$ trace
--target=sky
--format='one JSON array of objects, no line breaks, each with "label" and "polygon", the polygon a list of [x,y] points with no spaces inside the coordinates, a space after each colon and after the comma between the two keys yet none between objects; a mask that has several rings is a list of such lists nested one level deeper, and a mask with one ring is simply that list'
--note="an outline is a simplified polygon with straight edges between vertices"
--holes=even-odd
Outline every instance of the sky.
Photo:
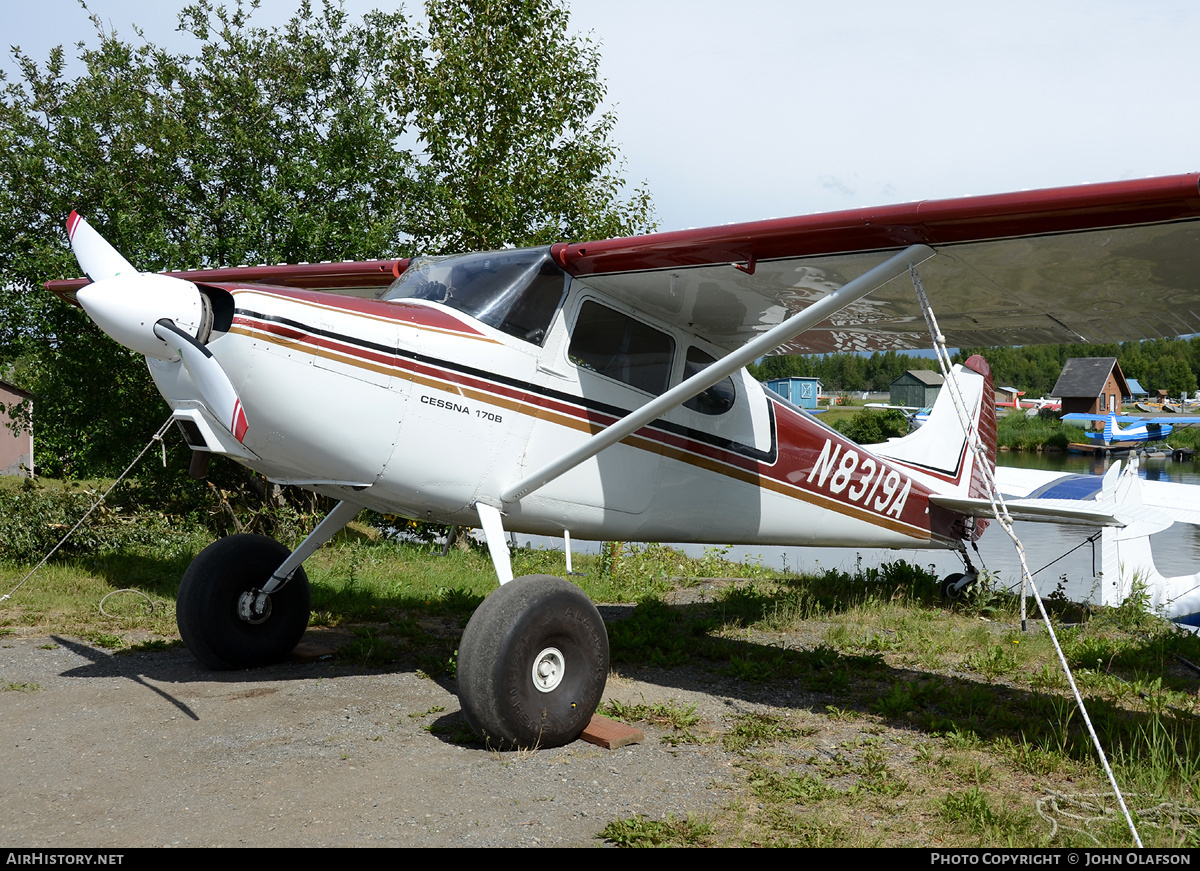
[{"label": "sky", "polygon": [[[921,200],[1200,171],[1200,116],[1194,95],[1200,74],[1200,3],[1159,0],[1007,0],[1003,4],[937,0],[816,2],[761,0],[570,0],[573,29],[600,43],[602,73],[618,122],[614,133],[629,182],[648,185],[663,230]],[[2,0],[5,42],[43,61],[55,43],[69,48],[95,33],[78,0]],[[130,39],[136,25],[156,44],[182,48],[172,3],[147,4],[142,0],[89,0],[89,9]],[[284,22],[299,0],[264,0],[255,20],[265,25]],[[351,14],[400,5],[379,0],[346,0]],[[14,67],[7,55],[0,65],[11,78]]]}]

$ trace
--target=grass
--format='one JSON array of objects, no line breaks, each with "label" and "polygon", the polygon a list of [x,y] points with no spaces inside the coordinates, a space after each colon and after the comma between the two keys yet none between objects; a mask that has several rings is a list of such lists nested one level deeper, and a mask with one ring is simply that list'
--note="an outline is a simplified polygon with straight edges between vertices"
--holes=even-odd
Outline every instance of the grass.
[{"label": "grass", "polygon": [[[706,823],[708,843],[866,846],[948,844],[963,846],[1129,845],[1131,836],[1122,819],[1099,812],[1085,837],[1071,821],[1079,806],[1110,793],[1077,711],[1067,697],[1049,638],[1040,627],[1025,635],[1017,631],[1017,600],[992,595],[947,610],[932,593],[935,580],[907,567],[801,579],[778,578],[734,583],[712,604],[672,608],[651,597],[613,629],[615,658],[622,662],[676,662],[689,650],[688,664],[804,694],[807,701],[789,712],[733,716],[708,733],[736,758],[748,796]],[[1086,624],[1057,626],[1080,683],[1087,686],[1089,708],[1148,845],[1175,846],[1195,843],[1200,831],[1197,676],[1178,666],[1177,655],[1194,661],[1199,643],[1133,605],[1101,612]],[[798,646],[780,647],[779,636],[791,633],[804,640]],[[864,817],[880,822],[865,831]],[[846,733],[857,738],[828,744]]]},{"label": "grass", "polygon": [[7,682],[0,685],[0,692],[14,692],[33,693],[38,692],[42,689],[39,684],[32,682]]},{"label": "grass", "polygon": [[678,820],[672,815],[661,821],[650,820],[640,815],[629,819],[611,822],[601,833],[601,837],[619,846],[632,847],[687,846],[693,847],[710,846],[711,827],[706,823],[689,819]]},{"label": "grass", "polygon": [[[633,676],[650,666],[682,670],[689,682],[720,683],[743,700],[778,699],[774,708],[755,703],[706,720],[691,704],[608,701],[604,714],[643,725],[651,740],[694,745],[726,757],[729,798],[721,810],[701,818],[632,818],[599,823],[599,836],[621,845],[970,846],[1129,846],[1130,833],[1112,812],[1108,789],[1044,629],[1019,633],[1016,599],[992,594],[947,606],[938,597],[938,578],[905,563],[800,578],[725,562],[719,550],[694,560],[662,546],[614,547],[603,557],[576,556],[577,581],[595,601],[630,603],[629,616],[608,625],[614,668]],[[1059,636],[1148,846],[1200,846],[1200,682],[1178,660],[1200,661],[1200,640],[1173,630],[1134,603],[1078,622],[1078,610],[1060,607]],[[452,681],[461,628],[494,583],[485,552],[454,549],[444,558],[430,545],[346,535],[320,550],[305,564],[313,589],[314,625],[339,629],[347,639],[338,658],[357,667],[407,669]],[[177,580],[206,537],[182,524],[151,544],[139,543],[51,562],[0,609],[0,647],[16,634],[73,635],[105,647],[151,655],[178,642],[172,613]],[[513,558],[516,573],[566,574],[561,552],[518,549]],[[717,593],[690,604],[670,604],[672,595],[707,577],[725,577]],[[8,591],[30,566],[0,562],[0,584]],[[438,720],[428,726],[455,741],[471,742],[458,726]],[[14,680],[0,688],[14,693],[38,690]],[[99,610],[103,597],[128,588],[144,594],[113,597]]]},{"label": "grass", "polygon": [[695,732],[695,728],[700,724],[701,718],[695,711],[695,704],[685,708],[671,700],[666,703],[640,704],[629,704],[613,699],[602,704],[598,712],[615,720],[631,724],[642,723],[651,724],[669,731],[660,738],[663,743],[675,745],[686,743],[692,744],[700,743],[701,739]]},{"label": "grass", "polygon": [[1032,452],[1048,450],[1060,452],[1066,451],[1068,443],[1086,443],[1086,437],[1082,428],[1069,424],[1064,424],[1054,416],[1041,416],[1027,417],[1023,412],[1000,415],[997,422],[997,437],[998,447]]}]

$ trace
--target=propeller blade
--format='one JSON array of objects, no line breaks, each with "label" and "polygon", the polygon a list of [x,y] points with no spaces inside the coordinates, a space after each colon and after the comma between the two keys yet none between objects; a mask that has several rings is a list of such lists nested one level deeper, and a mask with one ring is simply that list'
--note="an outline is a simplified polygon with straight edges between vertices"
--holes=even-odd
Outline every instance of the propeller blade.
[{"label": "propeller blade", "polygon": [[73,211],[67,220],[67,229],[73,251],[81,267],[90,279],[95,282],[121,275],[132,275],[137,273],[136,269],[77,213]]},{"label": "propeller blade", "polygon": [[198,389],[201,398],[213,414],[242,443],[248,428],[248,421],[236,390],[224,370],[208,349],[169,319],[164,318],[157,321],[154,327],[155,335],[176,349],[188,373]]},{"label": "propeller blade", "polygon": [[81,267],[93,282],[77,291],[76,300],[94,322],[108,335],[120,344],[151,357],[172,361],[179,358],[154,332],[154,323],[166,317],[176,326],[200,338],[205,312],[201,293],[192,282],[165,275],[139,272],[76,212],[72,212],[67,222],[72,248]]}]

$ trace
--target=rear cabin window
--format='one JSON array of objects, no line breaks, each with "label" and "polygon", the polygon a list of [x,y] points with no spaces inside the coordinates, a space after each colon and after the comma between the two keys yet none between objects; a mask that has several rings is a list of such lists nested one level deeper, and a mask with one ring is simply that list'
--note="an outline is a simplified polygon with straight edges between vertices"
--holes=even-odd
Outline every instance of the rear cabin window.
[{"label": "rear cabin window", "polygon": [[674,341],[669,335],[589,299],[583,303],[573,332],[568,352],[571,363],[655,395],[663,393],[668,386],[674,352]]},{"label": "rear cabin window", "polygon": [[[683,407],[708,415],[718,415],[726,413],[735,405],[736,393],[732,379],[728,377],[685,402]],[[716,362],[715,358],[697,347],[689,346],[685,362],[684,379],[689,378]]]}]

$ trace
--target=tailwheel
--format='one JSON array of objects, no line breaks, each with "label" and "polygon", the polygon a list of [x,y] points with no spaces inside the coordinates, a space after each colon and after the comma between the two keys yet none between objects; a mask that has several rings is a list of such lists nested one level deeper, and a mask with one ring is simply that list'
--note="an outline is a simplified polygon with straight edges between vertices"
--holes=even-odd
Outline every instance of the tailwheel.
[{"label": "tailwheel", "polygon": [[978,572],[964,572],[949,574],[941,583],[941,595],[944,600],[951,601],[962,599],[978,580]]},{"label": "tailwheel", "polygon": [[507,749],[562,746],[576,739],[589,722],[602,697],[609,667],[609,648],[606,630],[596,607],[578,587],[560,578],[540,575],[518,577],[495,590],[475,611],[465,630],[459,647],[456,678],[460,703],[469,724],[490,748]]},{"label": "tailwheel", "polygon": [[207,547],[191,562],[182,579],[177,600],[177,623],[182,639],[190,651],[204,666],[214,669],[248,668],[280,661],[293,650],[307,627],[310,614],[310,590],[303,568],[298,568],[287,583],[268,596],[260,592],[290,553],[287,548],[270,538],[257,535],[235,535],[220,539]]}]

